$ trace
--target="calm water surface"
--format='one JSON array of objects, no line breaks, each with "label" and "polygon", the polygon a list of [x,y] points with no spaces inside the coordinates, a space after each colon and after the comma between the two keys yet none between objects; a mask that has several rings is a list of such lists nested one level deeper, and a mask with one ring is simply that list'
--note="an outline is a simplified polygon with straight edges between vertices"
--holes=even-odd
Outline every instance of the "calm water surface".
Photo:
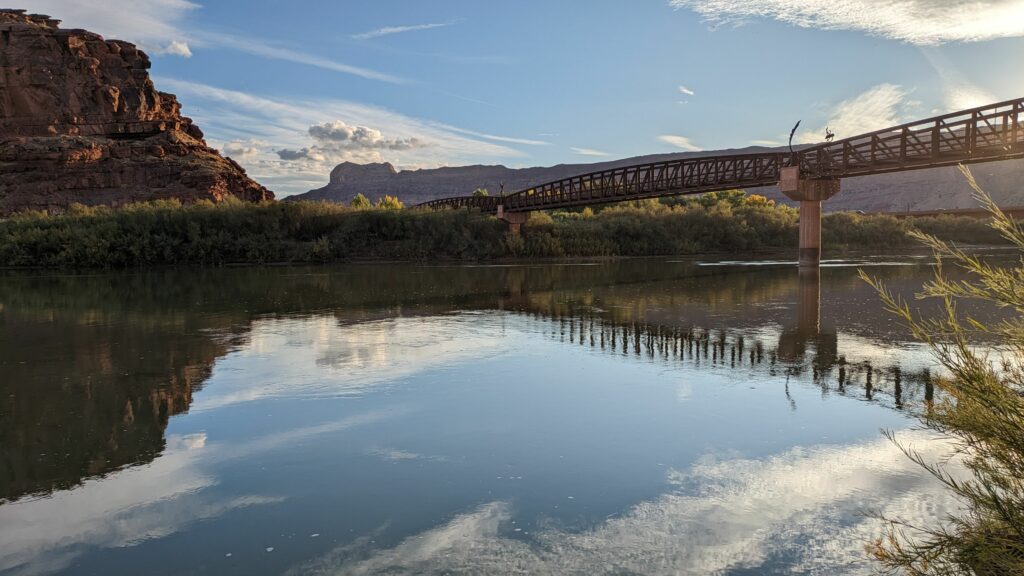
[{"label": "calm water surface", "polygon": [[911,428],[913,414],[931,399],[930,356],[882,310],[873,292],[855,277],[860,265],[908,296],[932,273],[926,259],[889,257],[837,262],[801,278],[793,265],[651,260],[585,265],[434,267],[408,265],[208,270],[99,275],[9,274],[0,277],[0,574],[378,574],[383,573],[870,574],[862,546],[879,528],[865,513],[879,511],[913,520],[939,516],[952,505],[942,491],[881,436],[880,429],[898,430],[928,455],[942,448]]}]

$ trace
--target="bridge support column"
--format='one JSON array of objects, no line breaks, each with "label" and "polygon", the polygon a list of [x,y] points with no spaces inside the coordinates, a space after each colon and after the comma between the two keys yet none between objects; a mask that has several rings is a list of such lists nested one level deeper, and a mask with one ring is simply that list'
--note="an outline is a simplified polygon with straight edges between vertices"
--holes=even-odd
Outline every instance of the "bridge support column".
[{"label": "bridge support column", "polygon": [[529,218],[530,212],[505,212],[503,204],[497,207],[497,218],[505,222],[508,226],[508,233],[517,236],[521,233],[521,226],[527,222]]},{"label": "bridge support column", "polygon": [[799,209],[799,264],[801,268],[819,266],[821,257],[821,201],[809,200],[800,200]]},{"label": "bridge support column", "polygon": [[799,266],[804,267],[819,267],[821,256],[821,203],[840,191],[840,181],[836,179],[802,179],[798,167],[787,167],[782,169],[779,188],[789,199],[800,202],[799,231]]}]

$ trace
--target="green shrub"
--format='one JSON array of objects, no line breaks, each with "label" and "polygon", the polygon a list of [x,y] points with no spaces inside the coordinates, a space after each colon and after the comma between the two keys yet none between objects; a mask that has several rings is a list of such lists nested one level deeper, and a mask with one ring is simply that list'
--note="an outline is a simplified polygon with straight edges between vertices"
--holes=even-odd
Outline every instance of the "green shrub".
[{"label": "green shrub", "polygon": [[[798,233],[798,214],[796,209],[730,193],[682,201],[640,200],[594,209],[532,213],[520,238],[507,237],[505,224],[488,215],[466,210],[439,211],[403,210],[398,200],[387,196],[374,208],[360,194],[347,206],[323,202],[270,202],[251,204],[233,199],[217,204],[205,201],[185,206],[173,199],[115,207],[73,205],[62,216],[28,211],[0,221],[0,266],[33,266],[74,268],[133,267],[159,265],[219,265],[227,263],[315,262],[357,259],[447,259],[476,260],[506,257],[593,257],[671,255],[742,252],[761,250],[796,250]],[[947,217],[910,220],[847,213],[827,214],[822,225],[825,249],[901,247],[909,245],[915,228],[955,241],[999,242],[979,221]]]},{"label": "green shrub", "polygon": [[[933,236],[916,231],[915,238],[931,248],[936,256],[936,277],[924,286],[919,298],[932,298],[942,302],[942,312],[933,318],[920,318],[905,302],[894,297],[882,284],[862,275],[877,288],[888,308],[923,342],[927,344],[948,375],[935,380],[943,395],[931,405],[924,406],[920,416],[923,425],[952,444],[950,458],[929,462],[911,446],[901,446],[908,457],[944,484],[957,498],[961,506],[934,525],[913,525],[900,518],[889,519],[887,533],[867,547],[887,573],[915,575],[1001,575],[1024,574],[1024,361],[1024,267],[1020,262],[1008,268],[995,267]],[[992,215],[991,230],[1024,255],[1024,229],[1003,214],[979,188],[966,168],[962,168],[978,198]],[[989,303],[1009,311],[1007,320],[986,325],[959,311],[959,302]],[[944,262],[966,271],[969,279],[951,281],[944,271]],[[987,352],[977,349],[978,341],[999,343]]]},{"label": "green shrub", "polygon": [[349,203],[349,207],[355,210],[363,210],[371,208],[372,204],[366,196],[359,192]]}]

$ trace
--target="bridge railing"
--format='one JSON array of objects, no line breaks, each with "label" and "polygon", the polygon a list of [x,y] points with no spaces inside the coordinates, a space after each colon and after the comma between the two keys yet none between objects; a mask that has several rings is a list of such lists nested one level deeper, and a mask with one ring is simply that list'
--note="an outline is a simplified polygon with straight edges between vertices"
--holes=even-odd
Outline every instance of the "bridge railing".
[{"label": "bridge railing", "polygon": [[500,197],[480,196],[462,196],[447,198],[437,199],[422,203],[415,206],[417,208],[434,209],[459,208],[477,208],[487,212],[495,212],[501,201]]},{"label": "bridge railing", "polygon": [[663,196],[669,193],[693,193],[722,189],[723,185],[731,187],[752,187],[776,184],[781,167],[787,164],[789,155],[780,153],[721,156],[691,158],[608,170],[575,176],[528,189],[506,197],[504,206],[509,210],[544,209],[550,207],[565,207]]},{"label": "bridge railing", "polygon": [[1024,157],[1024,99],[1017,99],[910,123],[799,151],[801,172],[806,178],[845,177],[882,173],[920,168],[945,166],[968,162]]}]

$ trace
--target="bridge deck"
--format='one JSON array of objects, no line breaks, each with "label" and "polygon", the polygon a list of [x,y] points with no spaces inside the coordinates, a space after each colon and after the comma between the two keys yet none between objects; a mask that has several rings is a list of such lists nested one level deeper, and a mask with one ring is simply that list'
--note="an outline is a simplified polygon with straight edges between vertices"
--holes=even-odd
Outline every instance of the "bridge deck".
[{"label": "bridge deck", "polygon": [[609,203],[630,200],[711,192],[739,188],[752,188],[778,184],[782,167],[799,166],[802,178],[833,179],[1020,158],[1024,158],[1024,97],[913,122],[833,142],[816,145],[793,153],[771,153],[713,156],[644,164],[584,174],[529,188],[501,198],[464,196],[434,200],[420,205],[433,209],[469,207],[493,213],[502,204],[506,212],[519,212]]}]

